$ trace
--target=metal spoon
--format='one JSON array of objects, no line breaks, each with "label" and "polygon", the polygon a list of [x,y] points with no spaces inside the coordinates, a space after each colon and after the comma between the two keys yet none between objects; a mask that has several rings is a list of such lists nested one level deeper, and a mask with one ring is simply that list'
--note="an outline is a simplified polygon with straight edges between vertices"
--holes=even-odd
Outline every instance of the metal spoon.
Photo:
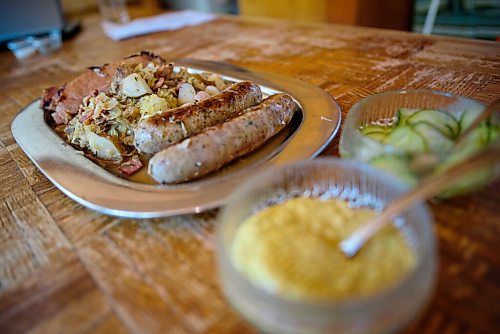
[{"label": "metal spoon", "polygon": [[399,214],[411,208],[418,202],[438,194],[451,184],[456,181],[461,177],[471,172],[482,168],[495,166],[494,177],[498,176],[500,167],[500,137],[488,146],[488,147],[450,168],[444,173],[433,175],[424,180],[420,185],[413,189],[402,197],[393,202],[375,218],[359,227],[356,231],[339,244],[340,250],[348,257],[354,257],[364,245],[382,228],[394,219]]}]

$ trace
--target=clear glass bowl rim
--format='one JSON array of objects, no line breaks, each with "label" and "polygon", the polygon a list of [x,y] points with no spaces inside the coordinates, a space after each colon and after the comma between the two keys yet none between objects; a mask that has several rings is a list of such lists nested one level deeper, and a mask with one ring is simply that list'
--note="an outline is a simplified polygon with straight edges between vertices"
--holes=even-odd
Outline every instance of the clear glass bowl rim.
[{"label": "clear glass bowl rim", "polygon": [[[374,100],[382,98],[385,96],[398,95],[419,94],[443,96],[481,105],[485,107],[483,103],[468,97],[438,90],[420,89],[411,89],[407,90],[392,90],[374,94],[366,97],[357,102],[350,108],[343,127],[339,147],[342,156],[342,144],[345,139],[345,133],[349,132],[353,136],[358,140],[364,142],[369,141],[371,145],[376,145],[386,152],[391,153],[397,152],[404,153],[404,150],[399,149],[388,144],[384,144],[378,141],[372,139],[364,135],[357,129],[352,115],[364,105],[369,103]],[[396,114],[397,110],[393,112]]]}]

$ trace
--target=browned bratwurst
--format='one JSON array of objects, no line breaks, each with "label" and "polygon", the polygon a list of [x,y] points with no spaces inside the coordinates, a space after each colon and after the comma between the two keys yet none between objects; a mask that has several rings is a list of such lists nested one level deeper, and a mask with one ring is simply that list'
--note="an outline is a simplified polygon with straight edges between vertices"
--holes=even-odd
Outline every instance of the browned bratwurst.
[{"label": "browned bratwurst", "polygon": [[153,154],[167,147],[175,144],[186,138],[201,132],[206,128],[223,122],[234,117],[246,109],[258,103],[262,100],[262,94],[259,86],[247,81],[232,85],[222,92],[210,98],[201,101],[195,104],[183,106],[170,110],[161,113],[140,121],[135,130],[135,138],[134,145],[140,152],[148,154]]},{"label": "browned bratwurst", "polygon": [[283,94],[275,94],[266,99],[256,106],[251,108],[242,115],[216,126],[209,128],[197,135],[187,139],[176,145],[167,148],[154,155],[150,161],[148,173],[159,183],[178,183],[190,180],[207,174],[220,168],[224,165],[233,160],[249,153],[257,148],[283,129],[290,120],[299,107],[290,96]]}]

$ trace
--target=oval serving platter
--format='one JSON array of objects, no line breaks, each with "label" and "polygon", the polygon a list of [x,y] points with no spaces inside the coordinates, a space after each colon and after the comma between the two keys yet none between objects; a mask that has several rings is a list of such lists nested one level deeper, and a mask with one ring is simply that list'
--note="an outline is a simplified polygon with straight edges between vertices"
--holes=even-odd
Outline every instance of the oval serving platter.
[{"label": "oval serving platter", "polygon": [[249,80],[261,86],[264,97],[281,92],[291,95],[301,107],[301,111],[284,130],[256,151],[232,163],[220,171],[200,179],[177,185],[162,185],[137,182],[116,176],[87,158],[57,135],[44,120],[44,113],[39,106],[39,100],[34,101],[18,113],[11,126],[12,132],[19,145],[45,176],[60,190],[75,201],[89,208],[109,215],[134,218],[152,218],[199,212],[224,205],[228,197],[244,179],[269,166],[313,158],[319,154],[335,136],[340,126],[341,110],[335,100],[323,90],[301,81],[273,74],[256,72],[228,64],[191,59],[172,59],[176,67],[186,67],[191,72],[195,73],[204,71],[219,74],[226,80],[236,82]]}]

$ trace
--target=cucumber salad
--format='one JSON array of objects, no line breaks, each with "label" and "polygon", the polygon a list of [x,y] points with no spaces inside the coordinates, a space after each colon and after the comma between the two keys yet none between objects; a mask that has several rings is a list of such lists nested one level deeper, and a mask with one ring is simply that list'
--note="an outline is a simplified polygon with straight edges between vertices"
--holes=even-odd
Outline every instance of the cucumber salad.
[{"label": "cucumber salad", "polygon": [[[416,184],[421,174],[415,167],[415,157],[429,156],[435,158],[435,163],[429,173],[440,173],[486,146],[500,136],[500,128],[499,123],[490,118],[482,123],[466,137],[465,141],[457,147],[454,146],[456,140],[461,133],[468,128],[481,113],[482,109],[469,109],[454,113],[432,109],[415,109],[401,108],[394,119],[377,121],[360,127],[359,132],[371,140],[387,145],[393,150],[373,150],[369,142],[366,149],[369,153],[366,159],[368,163],[399,177],[404,181],[412,185]],[[466,192],[475,188],[488,180],[490,172],[486,171],[479,173],[473,174],[456,184],[442,195],[449,196]]]}]

